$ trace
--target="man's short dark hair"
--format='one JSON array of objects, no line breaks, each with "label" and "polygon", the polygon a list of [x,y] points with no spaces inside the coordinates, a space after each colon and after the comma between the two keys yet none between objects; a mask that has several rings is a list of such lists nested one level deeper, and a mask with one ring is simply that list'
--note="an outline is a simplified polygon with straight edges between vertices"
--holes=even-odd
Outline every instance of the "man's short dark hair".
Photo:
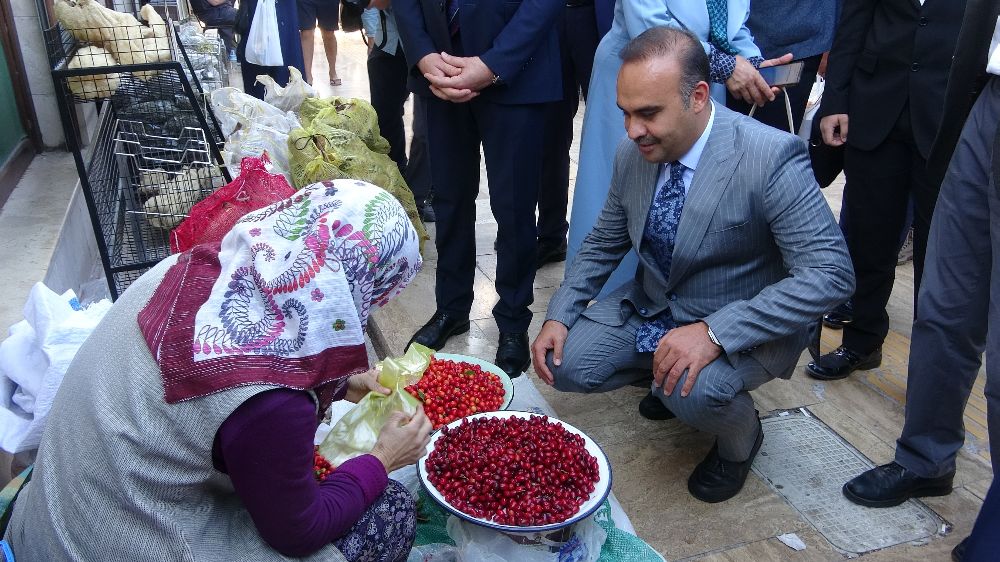
[{"label": "man's short dark hair", "polygon": [[699,81],[709,82],[709,61],[701,43],[695,35],[687,30],[663,26],[658,26],[647,30],[628,43],[620,55],[623,63],[641,62],[660,57],[671,56],[678,62],[681,70],[680,83],[680,92],[685,108],[689,107],[690,97]]}]

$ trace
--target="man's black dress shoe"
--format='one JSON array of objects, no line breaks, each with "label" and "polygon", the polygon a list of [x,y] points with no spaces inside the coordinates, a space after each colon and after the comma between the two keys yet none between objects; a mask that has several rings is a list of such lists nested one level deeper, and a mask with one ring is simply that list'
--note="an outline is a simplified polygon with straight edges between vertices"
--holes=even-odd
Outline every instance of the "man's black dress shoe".
[{"label": "man's black dress shoe", "polygon": [[639,414],[643,417],[650,420],[659,421],[672,419],[677,416],[663,404],[662,400],[650,392],[642,399],[639,405]]},{"label": "man's black dress shoe", "polygon": [[966,550],[968,545],[969,537],[967,536],[959,543],[955,546],[951,552],[951,557],[954,562],[962,562],[964,559]]},{"label": "man's black dress shoe", "polygon": [[495,364],[499,367],[512,379],[521,375],[528,367],[530,363],[530,356],[528,344],[528,337],[526,331],[517,333],[500,333]]},{"label": "man's black dress shoe", "polygon": [[718,453],[718,444],[716,443],[705,458],[694,470],[688,480],[688,490],[695,498],[708,503],[716,503],[728,500],[736,495],[742,489],[751,467],[753,461],[762,443],[763,437],[762,428],[758,419],[758,433],[749,457],[744,461],[740,462],[723,460]]},{"label": "man's black dress shoe", "polygon": [[842,329],[845,325],[850,324],[853,320],[853,306],[852,301],[848,300],[823,316],[823,322],[825,326],[834,329]]},{"label": "man's black dress shoe", "polygon": [[540,268],[547,264],[561,262],[566,260],[568,247],[565,238],[554,243],[544,242],[540,241],[537,248],[536,269]]},{"label": "man's black dress shoe", "polygon": [[867,370],[875,368],[881,365],[882,355],[881,346],[867,355],[861,355],[843,346],[841,346],[832,352],[822,355],[818,359],[807,364],[806,371],[809,376],[821,380],[837,380],[845,378],[856,370]]},{"label": "man's black dress shoe", "polygon": [[843,487],[843,495],[852,502],[863,506],[879,508],[896,506],[913,497],[941,496],[951,494],[955,471],[937,478],[922,478],[894,461],[869,470],[849,481]]},{"label": "man's black dress shoe", "polygon": [[435,350],[440,350],[451,336],[467,332],[471,326],[469,320],[466,316],[460,317],[449,312],[436,311],[430,320],[413,335],[407,345],[416,342]]}]

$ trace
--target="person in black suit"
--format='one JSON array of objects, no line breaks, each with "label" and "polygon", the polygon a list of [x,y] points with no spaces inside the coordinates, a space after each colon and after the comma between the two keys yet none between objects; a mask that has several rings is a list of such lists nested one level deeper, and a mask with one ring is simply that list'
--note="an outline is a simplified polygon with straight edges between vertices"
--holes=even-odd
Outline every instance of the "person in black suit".
[{"label": "person in black suit", "polygon": [[[965,440],[963,415],[986,351],[986,391],[989,434],[994,459],[1000,443],[1000,355],[1000,309],[996,300],[1000,294],[1000,142],[1000,60],[987,67],[987,55],[1000,10],[997,0],[969,0],[943,104],[942,124],[929,156],[927,172],[932,181],[943,181],[928,240],[925,271],[912,332],[908,374],[905,419],[893,462],[872,469],[844,484],[844,495],[853,502],[872,507],[895,506],[909,498],[951,493],[956,467],[956,457]],[[997,539],[995,521],[1000,519],[999,489],[995,481],[973,535],[981,535],[969,543],[968,560],[995,560]],[[952,555],[961,560],[964,540]]]},{"label": "person in black suit", "polygon": [[610,26],[614,8],[614,0],[565,0],[565,7],[557,23],[562,62],[563,98],[549,105],[544,130],[545,135],[542,177],[538,199],[538,247],[536,263],[539,268],[549,263],[566,261],[568,224],[567,219],[570,161],[569,154],[573,139],[573,120],[578,110],[581,94],[586,104],[595,54],[599,42]]},{"label": "person in black suit", "polygon": [[842,346],[806,365],[807,374],[820,380],[833,380],[847,377],[852,371],[871,369],[881,365],[881,346],[888,332],[889,319],[886,307],[893,286],[898,244],[911,194],[914,202],[914,257],[915,301],[918,295],[929,228],[940,184],[932,181],[926,172],[927,159],[940,122],[948,74],[965,7],[966,0],[845,0],[841,18],[830,54],[820,118],[824,142],[832,146],[845,145],[844,167],[847,178],[844,202],[851,220],[848,242],[858,284],[853,296],[854,320],[845,326]]},{"label": "person in black suit", "polygon": [[561,63],[554,25],[565,0],[538,0],[524,3],[505,0],[394,0],[396,20],[411,74],[408,86],[427,101],[427,132],[434,196],[432,204],[437,219],[435,243],[438,254],[435,291],[437,311],[411,340],[439,350],[452,335],[468,332],[476,264],[475,227],[480,170],[480,143],[483,147],[489,180],[490,204],[498,225],[496,283],[499,301],[492,310],[500,333],[495,363],[511,376],[519,376],[530,362],[527,333],[532,316],[528,307],[533,301],[533,283],[536,266],[536,237],[535,212],[541,174],[542,130],[546,104],[562,98]]}]

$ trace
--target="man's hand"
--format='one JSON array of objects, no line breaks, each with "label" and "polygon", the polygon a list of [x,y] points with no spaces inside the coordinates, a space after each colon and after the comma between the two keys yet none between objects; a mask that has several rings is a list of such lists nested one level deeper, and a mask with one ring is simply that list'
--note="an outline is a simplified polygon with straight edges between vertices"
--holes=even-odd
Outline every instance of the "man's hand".
[{"label": "man's hand", "polygon": [[[456,75],[460,72],[459,68],[445,62],[441,53],[430,53],[422,58],[418,63],[418,68],[424,76],[430,81],[432,77],[437,78],[443,78]],[[455,101],[461,99],[465,101],[474,97],[472,90],[458,90],[451,88],[446,89],[437,87],[432,82],[430,88],[431,92],[437,97],[446,101]]]},{"label": "man's hand", "polygon": [[686,369],[688,374],[681,391],[682,398],[688,396],[701,370],[721,355],[722,349],[713,343],[708,335],[708,326],[703,321],[672,329],[661,339],[654,354],[653,363],[653,371],[655,384],[662,387],[665,395],[671,395],[678,381]]},{"label": "man's hand", "polygon": [[370,8],[375,8],[380,10],[384,10],[388,8],[391,4],[391,0],[371,0],[368,6]]},{"label": "man's hand", "polygon": [[433,92],[440,97],[439,92],[451,101],[458,103],[468,101],[477,95],[479,91],[492,85],[494,74],[479,57],[456,57],[446,53],[441,53],[443,62],[459,69],[457,73],[449,73],[445,76],[424,74],[429,81]]},{"label": "man's hand", "polygon": [[369,371],[351,376],[348,380],[347,392],[345,396],[346,400],[355,403],[359,402],[368,392],[373,391],[385,395],[389,394],[391,390],[381,385],[378,381],[379,370],[375,369]]},{"label": "man's hand", "polygon": [[[768,86],[758,70],[744,57],[736,55],[736,66],[730,78],[726,80],[726,87],[734,97],[761,107],[769,101],[773,100],[779,89]],[[789,53],[778,58],[765,60],[760,66],[765,67],[786,64],[792,60],[792,54]]]},{"label": "man's hand", "polygon": [[849,119],[847,114],[833,114],[822,118],[820,124],[820,128],[823,140],[827,145],[835,147],[841,146],[847,142],[848,126]]},{"label": "man's hand", "polygon": [[554,320],[549,320],[544,323],[542,328],[531,347],[533,364],[536,372],[541,380],[550,386],[554,384],[554,377],[546,363],[546,355],[549,350],[553,350],[553,363],[561,366],[563,347],[568,335],[568,328],[563,324]]}]

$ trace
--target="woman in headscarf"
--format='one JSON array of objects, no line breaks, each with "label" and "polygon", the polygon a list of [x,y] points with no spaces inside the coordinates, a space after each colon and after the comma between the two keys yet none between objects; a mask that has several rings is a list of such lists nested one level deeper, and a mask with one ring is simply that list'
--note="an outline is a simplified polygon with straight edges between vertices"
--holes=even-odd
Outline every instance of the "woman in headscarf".
[{"label": "woman in headscarf", "polygon": [[158,264],[131,285],[80,349],[64,379],[50,413],[32,479],[18,499],[7,535],[19,562],[66,560],[256,560],[405,560],[415,535],[414,501],[404,487],[386,477],[388,472],[417,461],[427,444],[430,424],[421,410],[410,419],[398,413],[382,431],[373,452],[345,462],[319,483],[313,473],[313,439],[318,421],[334,399],[358,400],[370,390],[383,391],[369,367],[363,334],[370,309],[383,304],[401,291],[421,268],[418,237],[400,204],[381,188],[349,179],[309,185],[291,198],[245,216],[217,246],[202,245]]}]

